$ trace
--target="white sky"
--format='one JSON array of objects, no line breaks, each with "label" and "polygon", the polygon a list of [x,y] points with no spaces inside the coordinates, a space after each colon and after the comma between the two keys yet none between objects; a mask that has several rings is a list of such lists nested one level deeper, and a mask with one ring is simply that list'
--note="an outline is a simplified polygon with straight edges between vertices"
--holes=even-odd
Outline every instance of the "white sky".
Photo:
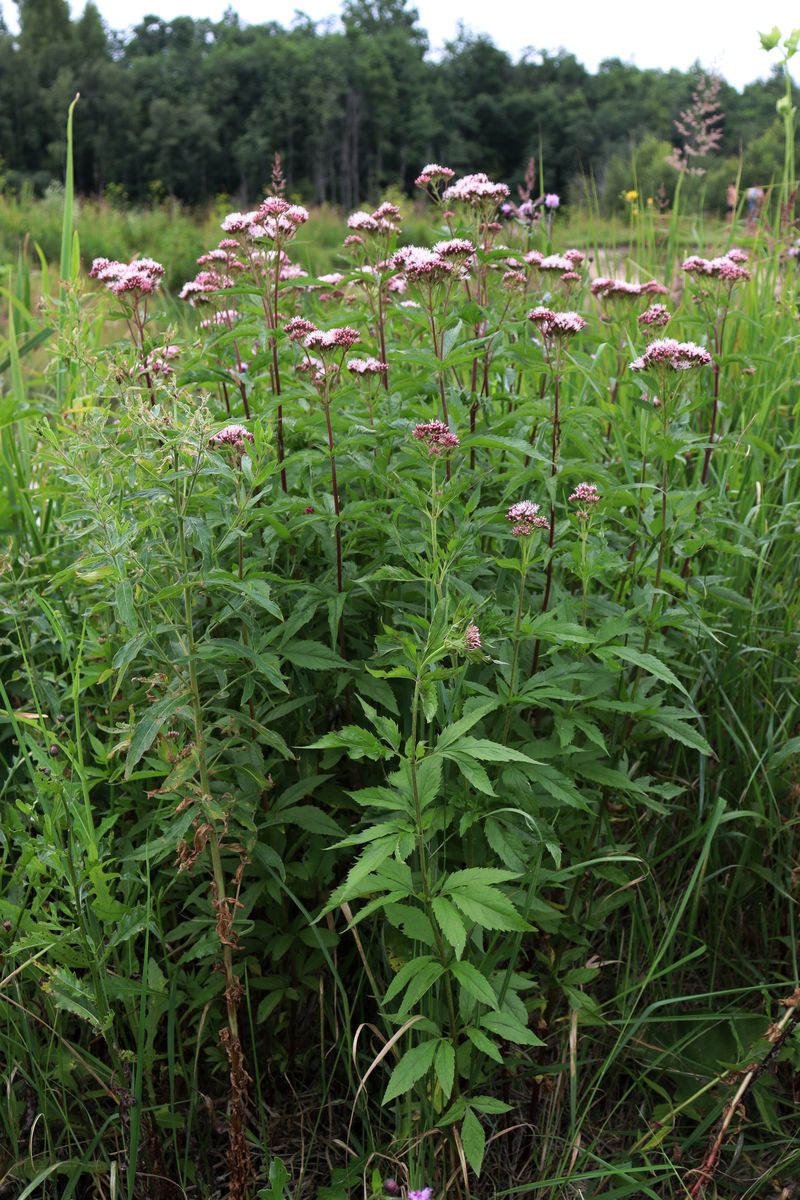
[{"label": "white sky", "polygon": [[[790,0],[766,0],[763,6],[717,0],[669,0],[666,4],[651,0],[573,0],[569,3],[538,3],[534,0],[503,0],[494,6],[483,0],[415,0],[422,25],[428,32],[433,52],[454,36],[459,19],[472,31],[489,34],[495,43],[517,57],[527,48],[555,50],[563,46],[593,71],[603,58],[617,57],[643,67],[686,69],[698,60],[707,68],[714,68],[736,87],[767,75],[778,53],[766,54],[760,47],[758,33],[778,24],[784,34],[800,23],[800,6]],[[113,29],[125,29],[150,12],[167,19],[182,15],[219,19],[228,0],[95,0],[103,16]],[[233,6],[246,24],[275,20],[284,25],[291,23],[293,8],[283,0],[233,0]],[[316,21],[337,15],[340,0],[305,0],[295,6]],[[16,6],[9,0],[0,0],[9,25],[15,26]],[[82,0],[71,0],[74,14],[82,9]]]}]

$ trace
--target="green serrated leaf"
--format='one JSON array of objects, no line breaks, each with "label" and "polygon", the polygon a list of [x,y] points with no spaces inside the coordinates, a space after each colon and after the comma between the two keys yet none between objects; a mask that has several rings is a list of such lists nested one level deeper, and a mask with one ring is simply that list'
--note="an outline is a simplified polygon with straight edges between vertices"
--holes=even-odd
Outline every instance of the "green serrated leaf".
[{"label": "green serrated leaf", "polygon": [[452,1092],[455,1075],[455,1050],[450,1040],[442,1039],[437,1047],[434,1062],[434,1069],[445,1100],[448,1100]]},{"label": "green serrated leaf", "polygon": [[471,1108],[468,1108],[462,1123],[460,1133],[462,1144],[467,1161],[476,1175],[480,1176],[484,1158],[486,1138],[482,1125]]},{"label": "green serrated leaf", "polygon": [[467,933],[462,919],[451,901],[441,895],[432,899],[432,910],[443,936],[455,951],[457,960],[461,958],[466,944]]},{"label": "green serrated leaf", "polygon": [[385,1105],[392,1100],[410,1091],[416,1083],[426,1075],[432,1065],[439,1042],[435,1039],[430,1039],[410,1049],[402,1056],[393,1071],[381,1103]]},{"label": "green serrated leaf", "polygon": [[450,962],[448,969],[460,985],[469,995],[480,1003],[494,1009],[498,1009],[498,1000],[493,988],[489,982],[473,964],[465,961]]}]

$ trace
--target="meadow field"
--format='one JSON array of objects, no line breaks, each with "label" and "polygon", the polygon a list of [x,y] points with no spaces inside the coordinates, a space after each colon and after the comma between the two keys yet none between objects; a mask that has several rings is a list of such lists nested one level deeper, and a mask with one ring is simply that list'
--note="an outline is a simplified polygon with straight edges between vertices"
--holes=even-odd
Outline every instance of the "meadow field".
[{"label": "meadow field", "polygon": [[615,222],[544,195],[519,203],[503,182],[422,162],[415,200],[393,194],[358,211],[309,210],[286,195],[280,173],[255,209],[127,208],[74,198],[69,147],[65,190],[34,202],[0,201],[0,1197],[17,1200],[302,1200],[540,1197],[544,1200],[792,1200],[800,1189],[798,929],[800,408],[793,163],[755,220],[709,221],[679,201],[659,212],[638,195]]}]

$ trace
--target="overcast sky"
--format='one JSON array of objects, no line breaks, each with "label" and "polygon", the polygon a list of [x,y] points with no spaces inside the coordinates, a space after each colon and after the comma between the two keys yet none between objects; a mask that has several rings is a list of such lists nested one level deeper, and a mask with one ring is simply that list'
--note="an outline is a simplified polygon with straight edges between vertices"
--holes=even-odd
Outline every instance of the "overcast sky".
[{"label": "overcast sky", "polygon": [[[546,4],[523,0],[493,4],[484,0],[416,0],[421,23],[428,32],[434,52],[455,35],[459,19],[472,31],[489,34],[496,44],[516,57],[528,48],[551,50],[566,48],[592,71],[603,58],[618,57],[642,67],[687,69],[695,60],[716,70],[737,87],[767,74],[778,53],[767,54],[760,48],[758,33],[777,25],[786,33],[800,23],[800,6],[790,0],[766,0],[762,5],[724,4],[719,0],[670,0],[665,4],[626,0],[573,0],[569,3]],[[180,15],[220,18],[228,0],[95,0],[103,16],[113,29],[124,29],[151,12],[167,19]],[[247,24],[275,20],[289,25],[294,9],[290,0],[234,0],[232,6]],[[340,8],[339,0],[308,0],[295,6],[316,21],[336,15]],[[0,0],[9,24],[15,22],[16,10],[10,0]],[[82,10],[83,0],[71,0],[74,14]]]}]

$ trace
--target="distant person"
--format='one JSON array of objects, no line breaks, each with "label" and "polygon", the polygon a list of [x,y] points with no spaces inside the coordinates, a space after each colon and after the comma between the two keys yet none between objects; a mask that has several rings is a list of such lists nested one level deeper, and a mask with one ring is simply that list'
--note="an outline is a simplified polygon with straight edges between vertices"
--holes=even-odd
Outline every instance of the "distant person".
[{"label": "distant person", "polygon": [[757,186],[753,186],[748,189],[746,194],[748,218],[748,223],[752,226],[756,225],[763,206],[765,195],[764,188]]},{"label": "distant person", "polygon": [[726,219],[729,224],[733,221],[736,211],[738,195],[737,187],[735,183],[730,183],[727,188],[726,201]]}]

